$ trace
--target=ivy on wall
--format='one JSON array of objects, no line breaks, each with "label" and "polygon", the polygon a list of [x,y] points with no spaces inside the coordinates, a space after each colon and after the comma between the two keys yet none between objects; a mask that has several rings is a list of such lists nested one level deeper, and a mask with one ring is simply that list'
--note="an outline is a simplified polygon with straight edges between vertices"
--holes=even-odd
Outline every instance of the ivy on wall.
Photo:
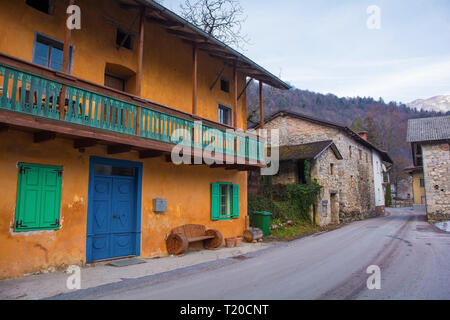
[{"label": "ivy on wall", "polygon": [[314,203],[316,204],[318,196],[322,187],[315,180],[311,182],[310,167],[309,160],[307,164],[305,161],[305,176],[308,183],[302,184],[272,185],[272,181],[270,176],[263,177],[260,189],[257,195],[249,195],[248,200],[248,209],[250,214],[255,211],[267,211],[272,213],[272,218],[283,221],[290,220],[299,220],[310,221],[309,212]]}]

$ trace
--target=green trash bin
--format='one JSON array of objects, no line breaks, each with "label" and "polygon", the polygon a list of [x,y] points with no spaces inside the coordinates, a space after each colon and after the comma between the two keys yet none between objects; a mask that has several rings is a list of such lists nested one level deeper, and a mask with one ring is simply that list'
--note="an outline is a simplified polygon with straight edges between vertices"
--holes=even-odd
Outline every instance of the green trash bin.
[{"label": "green trash bin", "polygon": [[257,211],[253,212],[252,226],[258,228],[262,230],[264,236],[268,236],[270,235],[270,231],[271,217],[272,213],[264,211]]}]

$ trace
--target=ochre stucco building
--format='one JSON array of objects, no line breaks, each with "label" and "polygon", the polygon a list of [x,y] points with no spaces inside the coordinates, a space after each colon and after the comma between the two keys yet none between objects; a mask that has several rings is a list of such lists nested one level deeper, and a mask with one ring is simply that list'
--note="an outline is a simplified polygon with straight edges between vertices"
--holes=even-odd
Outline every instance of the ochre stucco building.
[{"label": "ochre stucco building", "polygon": [[[19,0],[0,3],[0,160],[0,279],[99,260],[127,256],[155,257],[167,254],[165,240],[171,229],[186,224],[201,224],[220,231],[224,237],[241,235],[248,224],[247,209],[247,169],[265,166],[259,154],[263,144],[256,136],[225,132],[229,129],[246,129],[246,76],[268,85],[287,90],[289,86],[244,56],[211,37],[153,1],[76,0],[75,4],[81,9],[81,29],[68,30],[66,26],[67,1],[31,1]],[[214,159],[231,156],[234,164],[211,164],[204,161],[197,165],[175,165],[170,158],[173,147],[182,140],[189,150],[201,150],[212,145]]]}]

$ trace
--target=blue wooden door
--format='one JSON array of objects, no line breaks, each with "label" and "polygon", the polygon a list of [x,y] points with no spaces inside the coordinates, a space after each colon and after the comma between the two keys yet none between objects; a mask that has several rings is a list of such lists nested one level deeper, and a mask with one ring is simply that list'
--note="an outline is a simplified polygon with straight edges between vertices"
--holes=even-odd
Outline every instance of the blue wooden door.
[{"label": "blue wooden door", "polygon": [[137,213],[137,204],[138,170],[136,168],[98,163],[91,166],[91,173],[89,197],[87,245],[87,262],[93,261],[133,255],[137,255],[139,249],[140,225]]}]

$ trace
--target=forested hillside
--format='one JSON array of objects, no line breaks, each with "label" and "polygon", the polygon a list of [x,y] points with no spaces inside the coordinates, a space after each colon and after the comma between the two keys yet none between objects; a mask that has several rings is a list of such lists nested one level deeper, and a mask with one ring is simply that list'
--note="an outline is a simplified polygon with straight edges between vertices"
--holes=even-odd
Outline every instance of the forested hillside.
[{"label": "forested hillside", "polygon": [[[351,127],[356,131],[364,130],[368,131],[368,139],[378,147],[388,152],[394,160],[396,172],[401,176],[401,169],[412,163],[410,147],[406,140],[407,119],[445,115],[441,112],[419,111],[406,105],[395,102],[386,103],[380,98],[376,100],[370,97],[364,97],[340,98],[332,94],[326,95],[294,88],[290,90],[283,91],[264,87],[264,110],[266,118],[279,110],[290,111],[311,115],[326,120],[336,122],[343,125]],[[258,123],[259,119],[259,97],[258,86],[252,83],[247,90],[248,114],[248,124],[249,128]]]}]

